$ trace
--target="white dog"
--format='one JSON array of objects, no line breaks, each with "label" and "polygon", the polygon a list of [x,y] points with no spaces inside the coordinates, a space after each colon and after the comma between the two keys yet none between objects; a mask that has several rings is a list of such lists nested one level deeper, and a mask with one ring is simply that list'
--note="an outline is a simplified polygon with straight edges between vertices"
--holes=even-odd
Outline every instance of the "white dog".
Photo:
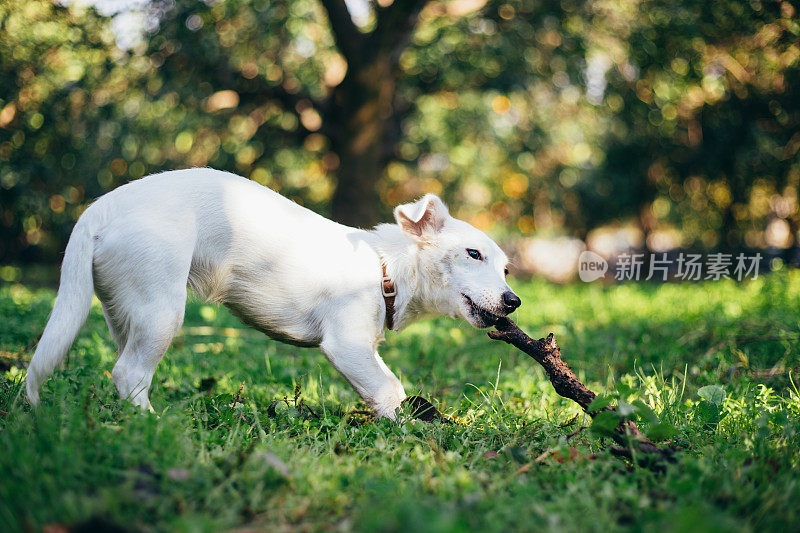
[{"label": "white dog", "polygon": [[317,346],[378,416],[393,418],[405,395],[402,385],[376,352],[385,327],[400,330],[423,315],[461,316],[476,327],[488,327],[522,303],[505,281],[507,257],[490,238],[467,223],[451,217],[441,199],[431,194],[395,209],[396,224],[384,224],[368,231],[336,224],[245,178],[205,168],[167,172],[131,182],[97,199],[78,220],[66,248],[57,300],[26,374],[27,397],[32,404],[38,403],[40,384],[63,359],[88,314],[95,292],[120,353],[111,376],[121,396],[144,408],[151,409],[148,394],[155,369],[183,322],[188,286],[203,299],[224,304],[245,323],[278,340],[302,346]]}]

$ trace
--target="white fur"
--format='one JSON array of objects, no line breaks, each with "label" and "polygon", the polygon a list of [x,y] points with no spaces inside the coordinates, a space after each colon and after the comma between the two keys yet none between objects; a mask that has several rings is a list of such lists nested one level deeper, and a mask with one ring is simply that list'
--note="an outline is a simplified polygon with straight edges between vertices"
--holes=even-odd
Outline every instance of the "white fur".
[{"label": "white fur", "polygon": [[[385,307],[381,292],[381,257],[397,287],[395,330],[425,315],[461,316],[477,327],[489,326],[492,315],[506,315],[501,298],[509,289],[502,274],[508,260],[496,244],[483,233],[464,222],[451,217],[441,200],[433,194],[395,209],[396,224],[382,224],[370,232],[334,223],[247,179],[212,169],[190,169],[143,177],[101,197],[79,218],[66,249],[59,292],[50,318],[29,367],[26,381],[28,399],[37,404],[40,384],[63,359],[89,312],[93,291],[100,299],[109,329],[120,351],[112,376],[121,396],[144,408],[151,408],[147,394],[157,365],[183,321],[188,286],[200,297],[225,305],[245,323],[277,339],[304,346],[317,346],[378,415],[392,418],[405,396],[403,386],[378,355],[377,346],[383,338]],[[471,259],[465,249],[479,249],[483,260]]]}]

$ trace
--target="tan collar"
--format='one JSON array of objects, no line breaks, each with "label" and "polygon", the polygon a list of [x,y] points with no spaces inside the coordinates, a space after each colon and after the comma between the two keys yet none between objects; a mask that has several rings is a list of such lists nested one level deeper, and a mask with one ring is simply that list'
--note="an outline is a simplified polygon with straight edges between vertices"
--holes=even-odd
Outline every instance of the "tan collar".
[{"label": "tan collar", "polygon": [[386,265],[381,259],[382,275],[382,284],[381,288],[386,308],[386,316],[385,323],[387,329],[392,330],[394,325],[394,310],[395,298],[397,294],[395,284],[387,274]]}]

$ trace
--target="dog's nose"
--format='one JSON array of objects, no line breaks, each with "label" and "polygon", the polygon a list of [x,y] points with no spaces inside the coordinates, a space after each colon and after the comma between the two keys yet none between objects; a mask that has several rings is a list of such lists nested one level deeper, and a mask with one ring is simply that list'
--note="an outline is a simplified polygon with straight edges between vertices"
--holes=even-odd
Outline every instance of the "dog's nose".
[{"label": "dog's nose", "polygon": [[514,292],[508,291],[502,295],[502,299],[505,310],[508,313],[510,313],[517,309],[521,304],[521,300]]}]

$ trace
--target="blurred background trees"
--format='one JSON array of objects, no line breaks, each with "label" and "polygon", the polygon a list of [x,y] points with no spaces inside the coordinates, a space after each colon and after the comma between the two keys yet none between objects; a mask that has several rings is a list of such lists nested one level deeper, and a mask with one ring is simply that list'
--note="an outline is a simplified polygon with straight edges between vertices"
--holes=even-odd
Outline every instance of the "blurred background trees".
[{"label": "blurred background trees", "polygon": [[95,0],[95,7],[44,0],[5,0],[0,6],[0,262],[56,261],[74,221],[91,199],[130,180],[160,170],[205,165],[242,174],[338,220],[365,227],[387,218],[391,206],[429,191],[443,195],[456,214],[502,238],[523,235],[566,235],[586,239],[609,228],[629,228],[649,249],[686,248],[792,247],[797,239],[800,160],[800,18],[792,2],[618,1],[453,0],[449,1],[269,0],[136,0],[115,16],[104,0]]}]

